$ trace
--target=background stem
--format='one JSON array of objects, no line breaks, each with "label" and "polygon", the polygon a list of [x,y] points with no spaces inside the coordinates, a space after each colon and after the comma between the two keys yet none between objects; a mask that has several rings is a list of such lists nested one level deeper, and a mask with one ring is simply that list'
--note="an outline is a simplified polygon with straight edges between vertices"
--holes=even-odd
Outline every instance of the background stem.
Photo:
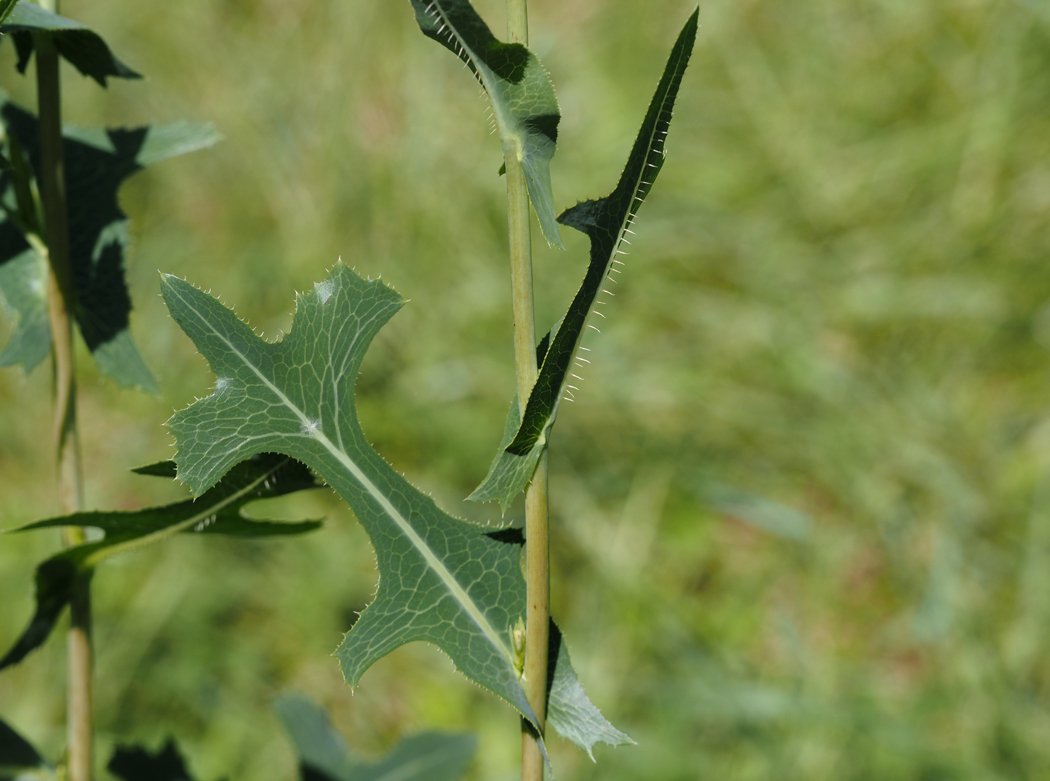
[{"label": "background stem", "polygon": [[[526,570],[527,592],[526,628],[523,682],[526,695],[538,719],[541,733],[545,724],[548,665],[549,621],[549,551],[547,473],[547,456],[543,454],[526,493]],[[535,324],[531,253],[531,217],[526,185],[516,149],[505,149],[508,202],[508,217],[514,321],[514,339],[518,400],[523,409],[537,377]],[[522,720],[522,781],[543,781],[545,764],[537,735],[531,726]],[[507,0],[509,41],[528,44],[527,0]]]},{"label": "background stem", "polygon": [[[64,515],[82,508],[82,473],[76,415],[76,387],[72,316],[75,303],[69,247],[68,213],[65,187],[58,55],[50,36],[37,35],[35,39],[40,145],[40,169],[38,173],[48,254],[48,304],[54,374],[54,408],[53,431],[56,458],[58,503]],[[71,620],[68,638],[68,692],[67,696],[68,774],[70,781],[90,781],[92,770],[92,678],[91,611],[89,581],[76,583],[71,604]],[[64,532],[64,542],[70,546],[84,541],[84,530],[74,528]],[[57,0],[41,0],[42,7],[57,12]]]}]

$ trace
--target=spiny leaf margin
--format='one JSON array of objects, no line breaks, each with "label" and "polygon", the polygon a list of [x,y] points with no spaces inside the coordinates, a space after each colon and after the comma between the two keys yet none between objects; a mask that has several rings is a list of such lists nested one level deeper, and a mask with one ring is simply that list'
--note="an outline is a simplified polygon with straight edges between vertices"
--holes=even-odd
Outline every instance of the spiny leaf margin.
[{"label": "spiny leaf margin", "polygon": [[591,240],[590,259],[585,278],[551,339],[523,413],[513,420],[519,404],[513,403],[506,430],[517,429],[512,437],[506,434],[483,482],[468,498],[473,501],[497,501],[505,512],[510,503],[527,485],[545,448],[563,398],[571,398],[570,369],[574,362],[587,363],[579,354],[583,334],[605,283],[618,273],[618,254],[625,254],[620,246],[631,243],[626,237],[665,160],[665,143],[674,105],[692,50],[698,26],[698,9],[687,20],[674,45],[616,188],[604,198],[582,202],[562,213],[557,220],[586,234]]},{"label": "spiny leaf margin", "polygon": [[[172,316],[195,344],[217,376],[214,392],[173,415],[168,424],[176,439],[179,476],[195,493],[205,491],[235,462],[261,450],[284,453],[305,463],[350,506],[372,541],[380,575],[377,593],[335,651],[347,682],[354,687],[370,666],[396,648],[414,640],[432,643],[449,656],[458,671],[515,707],[533,726],[537,722],[522,688],[510,633],[525,611],[525,586],[520,567],[521,541],[502,532],[484,529],[448,515],[391,467],[368,442],[358,420],[353,392],[360,364],[373,337],[403,304],[399,295],[378,280],[364,280],[340,262],[311,292],[298,295],[291,331],[279,342],[265,342],[221,302],[177,277],[165,276],[161,292]],[[571,713],[590,704],[570,669],[555,670],[551,699],[575,698],[555,713]],[[579,740],[578,728],[551,717],[547,723],[586,749],[605,737],[595,729]]]},{"label": "spiny leaf margin", "polygon": [[538,59],[522,44],[499,41],[467,0],[411,0],[421,31],[456,54],[474,74],[489,97],[505,155],[515,155],[522,165],[529,195],[545,238],[551,246],[562,247],[554,209],[554,202],[550,176],[550,162],[555,152],[560,112],[551,77]]}]

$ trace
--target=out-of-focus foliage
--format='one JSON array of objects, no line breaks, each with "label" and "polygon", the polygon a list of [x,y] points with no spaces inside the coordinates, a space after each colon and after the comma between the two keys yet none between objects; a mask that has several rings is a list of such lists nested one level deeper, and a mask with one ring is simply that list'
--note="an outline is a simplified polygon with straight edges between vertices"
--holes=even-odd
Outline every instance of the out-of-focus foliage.
[{"label": "out-of-focus foliage", "polygon": [[[1050,18],[1036,2],[707,2],[660,184],[639,219],[637,241],[575,403],[562,410],[553,454],[555,610],[570,637],[582,683],[639,746],[598,752],[597,766],[553,741],[559,775],[576,779],[697,778],[832,780],[858,778],[1036,779],[1049,764],[1050,493],[1045,488],[1050,455]],[[121,193],[131,224],[132,330],[163,394],[156,400],[97,381],[88,360],[82,396],[89,507],[134,507],[175,497],[119,470],[169,455],[161,422],[209,378],[156,298],[158,268],[213,286],[271,337],[288,326],[288,290],[308,288],[337,258],[412,298],[363,365],[360,410],[364,430],[383,455],[452,510],[491,520],[493,508],[456,504],[483,476],[513,391],[509,308],[488,293],[508,290],[498,140],[487,135],[484,100],[463,89],[461,66],[419,35],[409,3],[202,2],[153,5],[64,0],[63,12],[98,29],[149,82],[115,83],[104,96],[67,68],[67,118],[80,126],[211,119],[227,139],[222,146],[135,177]],[[320,494],[283,505],[288,517],[330,517],[328,529],[290,545],[195,545],[191,539],[128,557],[97,583],[99,720],[113,740],[156,743],[176,733],[201,777],[293,778],[296,764],[266,710],[273,692],[290,687],[312,695],[361,751],[379,756],[407,732],[439,724],[480,734],[474,779],[513,778],[517,736],[504,708],[458,682],[440,654],[412,645],[376,666],[351,700],[329,653],[373,591],[375,562],[360,527]],[[552,73],[563,112],[552,176],[559,209],[608,191],[686,7],[658,16],[652,3],[532,0],[531,45]],[[51,514],[46,374],[0,373],[0,526]],[[61,644],[0,677],[1,715],[52,753],[62,743]],[[31,567],[56,547],[40,535],[5,538],[0,548],[0,595],[0,633],[13,638],[30,605]],[[537,246],[541,322],[563,310],[583,275],[587,239],[566,233],[566,253]],[[0,65],[9,93],[32,106],[32,85],[16,80],[9,46]],[[502,2],[476,3],[495,31],[502,30]],[[474,106],[476,129],[460,120]]]}]

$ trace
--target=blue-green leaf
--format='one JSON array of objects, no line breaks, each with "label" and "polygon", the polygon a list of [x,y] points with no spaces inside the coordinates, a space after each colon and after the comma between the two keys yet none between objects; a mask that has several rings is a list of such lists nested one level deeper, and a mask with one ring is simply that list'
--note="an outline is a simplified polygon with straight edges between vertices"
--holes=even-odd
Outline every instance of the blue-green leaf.
[{"label": "blue-green leaf", "polygon": [[[178,475],[196,494],[207,490],[236,462],[261,451],[284,453],[310,466],[353,510],[372,540],[380,573],[378,594],[346,636],[337,652],[345,678],[353,686],[373,663],[407,642],[427,641],[443,650],[463,674],[510,703],[534,725],[537,720],[523,692],[511,632],[525,613],[525,586],[520,567],[521,541],[453,518],[404,479],[369,444],[357,418],[354,389],[359,367],[372,338],[403,304],[398,294],[378,281],[366,281],[340,264],[309,293],[299,295],[291,332],[276,344],[264,341],[217,300],[177,278],[165,276],[161,291],[172,315],[208,361],[217,378],[213,392],[172,417],[168,424],[176,437]],[[548,722],[564,734],[572,728],[553,718]],[[552,688],[552,699],[570,689]]]}]

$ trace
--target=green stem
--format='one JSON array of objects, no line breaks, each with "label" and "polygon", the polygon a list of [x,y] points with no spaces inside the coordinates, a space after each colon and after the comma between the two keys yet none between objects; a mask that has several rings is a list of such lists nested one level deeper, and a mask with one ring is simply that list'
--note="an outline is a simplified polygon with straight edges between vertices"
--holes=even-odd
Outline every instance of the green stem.
[{"label": "green stem", "polygon": [[[521,781],[543,781],[545,764],[540,740],[545,724],[548,666],[549,618],[549,546],[547,480],[547,457],[543,454],[526,493],[526,569],[527,599],[523,683],[526,695],[538,721],[540,735],[523,719]],[[537,377],[535,323],[531,252],[531,217],[526,185],[517,149],[505,149],[508,208],[508,224],[513,302],[515,358],[518,398],[523,409]],[[508,36],[512,42],[528,43],[527,0],[507,0]]]},{"label": "green stem", "polygon": [[[76,414],[76,388],[72,314],[74,307],[74,294],[69,246],[68,211],[65,187],[58,55],[50,35],[37,35],[35,39],[40,145],[39,184],[43,209],[49,271],[48,294],[54,374],[54,434],[59,503],[61,511],[66,514],[78,511],[82,505],[82,472]],[[71,605],[71,620],[68,638],[68,680],[67,709],[69,781],[92,781],[92,668],[90,583],[82,579],[75,585]],[[84,530],[73,528],[64,533],[64,542],[70,546],[84,541]],[[42,0],[41,6],[57,13],[57,0]]]}]

